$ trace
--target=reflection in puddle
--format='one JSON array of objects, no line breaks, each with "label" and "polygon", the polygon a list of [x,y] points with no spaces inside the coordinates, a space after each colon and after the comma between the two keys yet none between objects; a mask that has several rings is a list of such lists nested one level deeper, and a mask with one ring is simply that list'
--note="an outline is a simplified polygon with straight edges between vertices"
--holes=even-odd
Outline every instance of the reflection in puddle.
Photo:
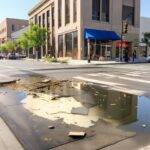
[{"label": "reflection in puddle", "polygon": [[[31,86],[30,87],[29,93],[27,97],[21,101],[21,102],[25,108],[34,114],[41,117],[52,120],[57,120],[62,119],[64,123],[69,124],[77,125],[78,126],[87,128],[93,125],[100,120],[116,125],[119,125],[133,122],[137,120],[137,96],[120,92],[110,90],[105,87],[100,87],[96,85],[80,82],[72,81],[74,82],[68,81],[60,81],[43,80],[45,81],[39,80],[41,81],[33,84],[29,82]],[[27,90],[26,85],[25,90]]]}]

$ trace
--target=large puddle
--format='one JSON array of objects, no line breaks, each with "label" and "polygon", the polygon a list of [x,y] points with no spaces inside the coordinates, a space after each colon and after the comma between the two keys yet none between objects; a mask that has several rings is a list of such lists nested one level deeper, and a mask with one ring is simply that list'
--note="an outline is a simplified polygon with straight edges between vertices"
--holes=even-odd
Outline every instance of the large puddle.
[{"label": "large puddle", "polygon": [[[149,107],[150,109],[150,99],[126,93],[114,91],[110,89],[105,87],[101,87],[97,85],[83,82],[73,81],[59,81],[47,79],[43,77],[30,77],[21,80],[14,84],[5,85],[8,89],[19,90],[27,94],[27,95],[22,98],[20,102],[24,108],[32,113],[37,116],[42,117],[54,121],[61,119],[65,123],[70,125],[75,125],[86,128],[93,126],[100,120],[109,124],[117,126],[128,124],[132,124],[132,123],[136,126],[148,125],[148,122],[150,114]],[[22,96],[20,92],[18,93]]]}]

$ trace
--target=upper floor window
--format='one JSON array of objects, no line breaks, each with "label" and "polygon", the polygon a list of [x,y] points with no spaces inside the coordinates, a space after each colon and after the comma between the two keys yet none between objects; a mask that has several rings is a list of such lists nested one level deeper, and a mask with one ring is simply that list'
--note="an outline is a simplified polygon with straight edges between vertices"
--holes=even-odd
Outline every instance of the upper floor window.
[{"label": "upper floor window", "polygon": [[40,27],[41,25],[41,16],[39,16],[38,23]]},{"label": "upper floor window", "polygon": [[55,25],[55,21],[54,14],[54,4],[52,7],[52,27],[56,26]]},{"label": "upper floor window", "polygon": [[48,10],[46,14],[47,14],[47,28],[51,27],[50,26],[50,11]]},{"label": "upper floor window", "polygon": [[73,3],[73,21],[76,22],[77,20],[77,0],[74,0]]},{"label": "upper floor window", "polygon": [[43,20],[42,25],[43,23],[43,27],[45,27],[45,13],[43,13],[42,20]]},{"label": "upper floor window", "polygon": [[12,32],[16,31],[15,30],[15,25],[12,24]]},{"label": "upper floor window", "polygon": [[66,24],[70,23],[70,0],[65,0],[65,24]]},{"label": "upper floor window", "polygon": [[35,15],[34,22],[36,25],[37,23],[37,15]]},{"label": "upper floor window", "polygon": [[110,5],[109,0],[92,0],[92,19],[95,20],[106,22],[109,22],[109,11],[110,7],[109,9]]},{"label": "upper floor window", "polygon": [[130,6],[123,5],[122,19],[127,21],[129,25],[133,25],[134,27],[134,21],[135,11],[134,7]]},{"label": "upper floor window", "polygon": [[62,25],[62,0],[58,0],[58,27],[61,27]]}]

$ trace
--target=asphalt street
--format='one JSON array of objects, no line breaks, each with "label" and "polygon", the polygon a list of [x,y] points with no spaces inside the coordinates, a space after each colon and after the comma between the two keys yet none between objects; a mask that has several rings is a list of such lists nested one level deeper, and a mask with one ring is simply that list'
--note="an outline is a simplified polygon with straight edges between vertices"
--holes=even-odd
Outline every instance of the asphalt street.
[{"label": "asphalt street", "polygon": [[[76,80],[88,82],[95,83],[102,86],[106,86],[110,88],[111,89],[123,92],[134,94],[139,96],[143,96],[150,97],[150,64],[142,63],[144,64],[116,64],[110,65],[112,64],[102,65],[95,64],[87,65],[79,65],[75,66],[64,64],[47,64],[39,61],[29,60],[1,60],[0,63],[0,82],[12,78],[17,78],[31,74],[37,74],[46,76],[60,80],[66,79],[69,80]],[[143,134],[143,136],[139,136],[122,141],[105,148],[103,149],[106,150],[135,149],[144,150],[149,149],[150,141],[149,142],[150,137],[149,134]]]}]

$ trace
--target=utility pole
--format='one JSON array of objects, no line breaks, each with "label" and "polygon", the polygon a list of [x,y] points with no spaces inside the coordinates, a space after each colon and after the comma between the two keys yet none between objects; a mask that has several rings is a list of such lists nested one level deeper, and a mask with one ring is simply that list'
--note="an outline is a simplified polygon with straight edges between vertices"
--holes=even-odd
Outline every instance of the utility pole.
[{"label": "utility pole", "polygon": [[123,36],[128,33],[128,22],[127,21],[123,21],[122,19],[122,23],[121,36],[121,55],[120,60],[122,63],[123,59]]},{"label": "utility pole", "polygon": [[90,48],[90,40],[88,38],[87,42],[88,52],[87,56],[88,54],[88,63],[91,63],[91,59]]}]

